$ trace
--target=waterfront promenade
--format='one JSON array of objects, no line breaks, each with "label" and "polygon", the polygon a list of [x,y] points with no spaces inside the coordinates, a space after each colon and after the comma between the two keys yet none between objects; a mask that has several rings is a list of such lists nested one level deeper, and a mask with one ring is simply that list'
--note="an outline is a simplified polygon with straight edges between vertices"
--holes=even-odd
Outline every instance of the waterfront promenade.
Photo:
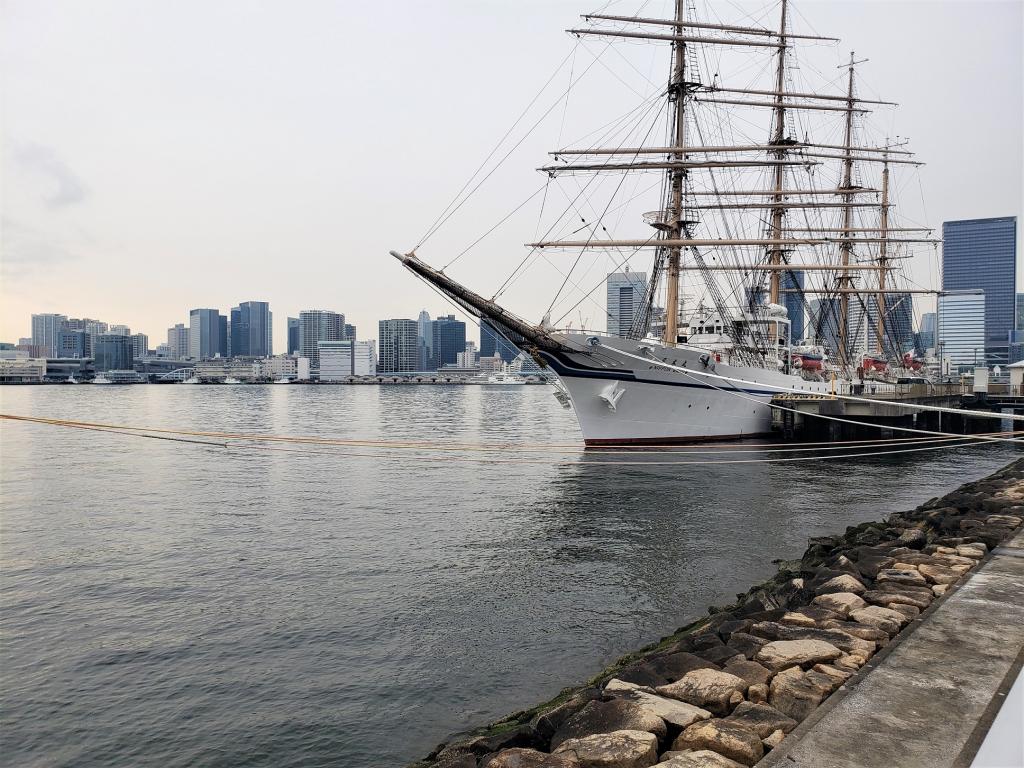
[{"label": "waterfront promenade", "polygon": [[1020,674],[1024,644],[1024,459],[992,475],[880,522],[851,527],[841,536],[812,539],[800,563],[783,563],[776,578],[752,588],[735,603],[614,664],[582,687],[440,748],[421,765],[450,768],[642,768],[658,763],[669,768],[736,768],[743,766],[822,768],[967,768],[1007,768],[1021,764],[1021,730],[1000,717],[1000,706]]}]

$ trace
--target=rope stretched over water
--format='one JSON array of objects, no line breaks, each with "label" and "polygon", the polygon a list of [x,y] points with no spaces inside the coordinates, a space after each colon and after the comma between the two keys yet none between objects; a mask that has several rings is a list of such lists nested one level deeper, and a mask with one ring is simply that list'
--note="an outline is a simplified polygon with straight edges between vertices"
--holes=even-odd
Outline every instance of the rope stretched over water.
[{"label": "rope stretched over water", "polygon": [[[535,464],[555,466],[575,466],[584,463],[578,459],[517,458],[473,455],[495,451],[534,450],[539,446],[440,445],[427,443],[361,440],[357,441],[328,438],[208,432],[137,427],[5,414],[0,414],[0,419],[28,423],[145,438],[245,451],[267,451],[352,458],[390,458],[426,462],[461,462],[492,464]],[[723,464],[764,464],[882,456],[980,445],[964,436],[946,436],[938,438],[897,439],[882,441],[847,441],[859,445],[858,452],[841,454],[734,459],[678,460],[666,461],[604,460],[605,451],[587,454],[602,466],[685,466]],[[745,453],[775,453],[784,451],[841,450],[845,448],[833,446],[822,448],[773,448],[769,446],[739,451]],[[734,451],[708,450],[701,446],[693,446],[693,452],[708,454],[729,453]],[[870,450],[893,442],[911,446],[888,450]],[[266,442],[283,442],[297,444],[304,447],[289,448],[262,444]],[[318,445],[348,450],[314,450],[303,446]],[[379,452],[370,453],[350,450],[354,448],[377,448]],[[1020,435],[1024,432],[992,433],[1006,435]],[[210,440],[201,440],[196,437],[215,438]],[[410,454],[409,450],[422,452]]]}]

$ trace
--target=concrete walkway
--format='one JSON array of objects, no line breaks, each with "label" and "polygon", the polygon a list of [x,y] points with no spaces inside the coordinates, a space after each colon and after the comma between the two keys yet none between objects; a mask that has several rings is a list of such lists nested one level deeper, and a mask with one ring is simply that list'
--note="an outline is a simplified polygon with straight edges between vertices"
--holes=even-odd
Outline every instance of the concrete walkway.
[{"label": "concrete walkway", "polygon": [[[1024,530],[998,549],[962,584],[915,620],[910,633],[878,654],[864,672],[834,695],[758,765],[771,768],[969,768],[1024,663]],[[1024,739],[1021,726],[1005,732],[1000,727],[998,738]],[[1019,754],[1020,745],[1010,744],[996,754]]]}]

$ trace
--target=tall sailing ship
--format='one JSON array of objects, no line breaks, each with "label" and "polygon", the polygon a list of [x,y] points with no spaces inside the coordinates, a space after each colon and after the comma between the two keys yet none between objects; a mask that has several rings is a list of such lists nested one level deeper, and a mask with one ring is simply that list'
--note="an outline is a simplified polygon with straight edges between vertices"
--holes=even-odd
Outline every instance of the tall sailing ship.
[{"label": "tall sailing ship", "polygon": [[[559,149],[541,170],[549,176],[657,174],[661,180],[657,209],[642,214],[646,230],[623,240],[608,236],[603,214],[578,236],[527,243],[531,254],[549,250],[602,253],[626,268],[637,254],[648,254],[651,267],[630,327],[620,334],[557,328],[548,315],[535,325],[464,286],[412,253],[391,252],[410,270],[556,374],[561,396],[573,407],[587,445],[654,444],[759,436],[771,431],[771,398],[779,392],[833,393],[854,391],[868,379],[878,388],[921,367],[907,346],[913,294],[937,292],[910,286],[903,266],[916,247],[935,243],[930,227],[905,225],[896,214],[890,173],[895,166],[917,165],[904,141],[868,141],[864,115],[890,102],[864,98],[859,92],[854,54],[839,72],[841,85],[810,89],[795,78],[798,47],[837,40],[792,31],[788,0],[777,4],[777,26],[741,26],[700,19],[688,0],[676,0],[674,19],[594,14],[583,17],[587,25],[569,32],[581,38],[661,45],[670,57],[668,83],[657,93],[665,139],[640,141]],[[761,65],[764,83],[752,78],[750,68],[733,76],[720,71],[730,59],[718,51],[741,51]],[[748,139],[749,125],[758,125],[765,141]],[[684,285],[693,287],[693,296],[684,303]]]}]

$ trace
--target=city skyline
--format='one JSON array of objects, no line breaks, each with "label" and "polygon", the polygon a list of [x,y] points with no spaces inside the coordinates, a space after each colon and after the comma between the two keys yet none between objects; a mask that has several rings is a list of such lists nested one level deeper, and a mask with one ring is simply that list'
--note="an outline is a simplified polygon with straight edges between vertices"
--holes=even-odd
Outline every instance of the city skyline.
[{"label": "city skyline", "polygon": [[[3,278],[0,338],[14,341],[28,333],[23,320],[34,312],[74,310],[79,316],[116,318],[155,339],[186,317],[179,308],[216,307],[225,314],[245,296],[268,301],[282,319],[308,307],[338,307],[354,325],[372,329],[380,317],[406,316],[407,308],[437,303],[427,288],[401,274],[386,250],[411,247],[573,44],[562,30],[587,8],[570,3],[532,5],[528,15],[512,2],[460,9],[459,18],[490,31],[453,52],[435,42],[453,18],[408,3],[388,30],[409,42],[383,58],[376,49],[378,13],[311,1],[300,13],[271,7],[253,9],[225,0],[215,3],[202,26],[172,3],[154,3],[145,10],[114,0],[103,14],[55,0],[41,3],[11,2],[5,15],[3,84],[9,96],[4,118]],[[1020,178],[1006,169],[1021,168],[1020,3],[989,3],[982,14],[969,4],[935,4],[922,26],[914,3],[796,4],[807,26],[845,30],[837,62],[853,48],[871,60],[863,66],[864,88],[902,104],[898,124],[924,163],[914,217],[938,228],[943,220],[1020,214]],[[537,185],[536,161],[557,145],[558,120],[531,137],[481,193],[485,195],[469,216],[457,217],[420,253],[433,263],[445,263]],[[533,235],[535,218],[514,220],[483,243],[497,250],[496,258],[461,259],[454,272],[486,294],[504,279]],[[534,322],[547,308],[534,276],[510,287],[509,306]],[[406,153],[402,143],[406,114],[445,130],[429,136],[425,152]],[[414,67],[430,84],[395,112],[391,89]],[[980,131],[987,138],[967,163],[946,163],[949,150]],[[536,57],[514,56],[527,33],[545,53]],[[592,124],[599,108],[574,104],[584,113],[565,131]],[[356,105],[380,119],[354,121],[338,104]],[[606,319],[588,302],[581,321],[603,328]],[[287,349],[285,321],[274,323],[273,349]],[[246,17],[249,36],[224,33],[238,16]],[[397,185],[389,164],[401,164],[405,178],[432,182]],[[184,44],[192,51],[187,67],[168,53]],[[323,100],[324,70],[339,99]],[[488,63],[476,71],[463,67],[467,55]],[[466,103],[442,97],[454,92],[475,93]],[[912,55],[907,54],[907,29],[917,29]],[[140,262],[160,269],[159,282],[140,268]],[[981,109],[980,102],[999,98],[1000,109]],[[369,66],[374,78],[349,76]],[[949,119],[933,120],[938,102]],[[336,46],[341,28],[351,45]],[[946,55],[954,41],[964,55]],[[181,116],[202,112],[202,123]],[[348,146],[367,148],[354,158]]]}]

